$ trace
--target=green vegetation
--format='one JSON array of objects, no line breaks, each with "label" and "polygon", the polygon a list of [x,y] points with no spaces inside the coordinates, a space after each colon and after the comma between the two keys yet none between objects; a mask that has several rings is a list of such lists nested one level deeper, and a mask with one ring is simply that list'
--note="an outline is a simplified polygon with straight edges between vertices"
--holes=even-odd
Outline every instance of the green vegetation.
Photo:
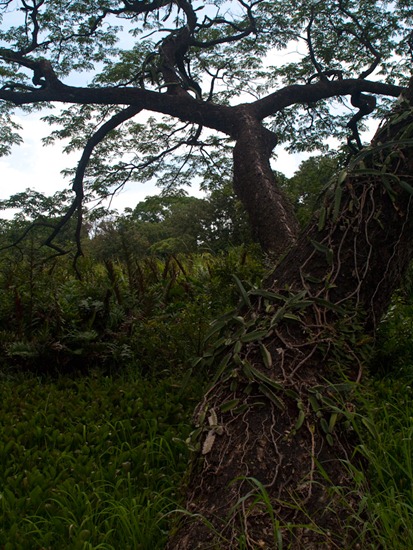
[{"label": "green vegetation", "polygon": [[[97,365],[113,373],[130,366],[145,374],[176,373],[202,352],[203,335],[213,317],[231,307],[238,298],[233,277],[237,275],[248,284],[258,283],[264,272],[261,254],[253,244],[241,245],[240,226],[246,227],[245,220],[233,224],[231,212],[238,208],[236,200],[224,190],[219,197],[226,197],[228,208],[213,217],[215,196],[204,200],[188,197],[150,197],[131,212],[120,215],[92,211],[86,215],[85,228],[81,238],[86,257],[78,258],[75,270],[72,265],[76,252],[66,231],[58,236],[58,255],[41,246],[51,225],[65,205],[61,197],[47,198],[29,190],[3,202],[3,208],[14,206],[23,207],[13,221],[4,221],[0,246],[8,247],[17,241],[17,245],[3,250],[0,260],[0,288],[2,295],[0,306],[0,364],[32,370],[38,373],[86,371]],[[198,212],[187,207],[202,202],[204,213],[204,232],[199,234]],[[30,228],[27,238],[18,243],[18,238]],[[223,242],[235,242],[232,248],[223,249]]]},{"label": "green vegetation", "polygon": [[[0,507],[2,515],[0,548],[108,548],[155,549],[164,547],[169,521],[168,513],[176,508],[188,463],[189,451],[185,441],[191,429],[190,417],[208,373],[190,371],[191,359],[200,354],[204,336],[213,315],[232,306],[237,297],[233,273],[253,283],[263,274],[262,264],[253,248],[233,248],[225,253],[195,252],[185,256],[160,253],[140,259],[137,252],[118,256],[119,249],[102,247],[103,233],[83,242],[89,255],[78,264],[83,279],[78,279],[69,258],[48,258],[45,250],[39,247],[45,230],[40,225],[19,246],[3,252],[0,261],[0,282],[2,297],[0,309],[1,369],[0,388],[2,415],[0,438],[1,476]],[[12,222],[4,222],[3,243],[10,241],[30,223],[29,212],[23,212]],[[139,229],[130,222],[130,231]]]},{"label": "green vegetation", "polygon": [[[168,513],[179,507],[183,479],[188,465],[189,453],[185,440],[191,429],[190,414],[202,390],[201,378],[192,376],[182,383],[182,376],[146,377],[129,369],[120,375],[108,375],[96,369],[86,376],[37,377],[26,374],[2,375],[0,385],[2,408],[0,447],[1,473],[1,514],[0,543],[5,549],[28,548],[125,548],[160,549],[164,547],[170,522]],[[413,395],[408,365],[405,365],[404,376],[375,377],[363,399],[363,414],[355,419],[361,439],[359,451],[368,461],[364,472],[355,471],[363,497],[364,507],[355,513],[353,528],[360,530],[360,539],[367,548],[405,549],[411,546],[413,493],[412,432]],[[407,336],[400,339],[400,347],[408,344]],[[392,319],[399,314],[396,301]]]},{"label": "green vegetation", "polygon": [[[204,341],[213,320],[236,304],[241,289],[255,287],[265,273],[265,262],[252,245],[212,251],[205,234],[192,242],[192,250],[184,254],[175,240],[173,253],[164,248],[176,220],[188,220],[190,201],[179,198],[170,200],[148,199],[123,216],[97,219],[89,235],[82,236],[87,256],[79,260],[80,280],[72,268],[70,255],[51,259],[40,245],[45,227],[39,226],[18,247],[3,251],[0,263],[0,326],[1,362],[0,395],[3,406],[0,439],[1,478],[0,505],[1,514],[0,547],[7,549],[56,548],[163,549],[172,520],[183,503],[183,485],[190,455],[187,439],[192,430],[191,415],[206,382],[214,374],[192,360],[204,352]],[[351,465],[363,501],[354,513],[352,526],[362,547],[398,549],[411,547],[413,503],[412,420],[413,401],[412,382],[413,348],[410,337],[413,318],[410,274],[381,325],[369,383],[363,387],[360,413],[350,418],[360,440],[356,455],[362,457],[363,468]],[[14,204],[25,202],[27,209],[10,222],[3,222],[3,245],[9,242],[29,224],[38,206],[44,222],[55,214],[49,209],[54,202],[28,191],[24,197],[14,197]],[[320,171],[332,171],[333,167],[319,159],[303,164],[293,180],[289,191],[304,220],[315,205],[302,196],[301,180],[309,168],[315,183]],[[249,506],[266,508],[274,517],[274,543],[281,547],[283,536],[265,490],[256,479],[249,479],[255,498]],[[142,250],[135,246],[134,236],[151,235],[152,242]],[[126,226],[128,234],[123,246],[114,244]],[[222,223],[222,244],[231,225]],[[347,498],[346,487],[337,487],[338,496]],[[62,233],[59,243],[65,247],[70,240]],[[187,235],[198,226],[190,222]],[[245,539],[239,540],[240,548],[248,547]]]},{"label": "green vegetation", "polygon": [[[264,272],[261,255],[252,244],[213,252],[205,239],[194,244],[187,254],[180,253],[178,240],[172,254],[161,242],[170,235],[164,227],[170,213],[155,217],[165,204],[175,204],[171,217],[185,219],[187,200],[146,201],[131,213],[116,217],[104,218],[93,219],[92,212],[81,242],[87,253],[73,270],[70,237],[65,233],[59,235],[58,245],[69,249],[67,256],[54,256],[42,246],[48,224],[58,213],[58,196],[50,200],[29,190],[3,203],[3,207],[24,206],[12,221],[2,221],[2,246],[10,245],[35,221],[35,226],[17,246],[2,251],[0,258],[0,396],[2,404],[0,435],[1,478],[0,483],[0,549],[60,548],[108,548],[153,549],[164,548],[172,511],[178,507],[189,458],[187,439],[192,428],[191,415],[210,373],[190,368],[194,358],[202,353],[204,336],[214,316],[232,307],[238,300],[234,273],[248,286],[258,282]],[[132,236],[152,235],[153,248],[138,249]],[[151,220],[135,214],[145,206],[151,207]],[[119,245],[125,225],[129,231],[123,247]],[[231,224],[225,222],[223,232],[231,231]]]},{"label": "green vegetation", "polygon": [[400,379],[387,377],[373,380],[369,391],[363,396],[364,410],[358,419],[361,442],[357,450],[366,461],[365,471],[356,471],[356,478],[363,496],[361,508],[354,524],[359,528],[360,536],[371,549],[382,548],[390,550],[402,550],[413,547],[413,406],[412,379],[411,375]]},{"label": "green vegetation", "polygon": [[84,377],[72,378],[42,379],[31,376],[5,377],[1,379],[0,392],[3,411],[0,432],[0,509],[2,517],[0,528],[0,545],[4,550],[22,548],[68,548],[75,549],[98,548],[150,549],[163,548],[168,526],[168,513],[176,507],[181,482],[187,468],[188,450],[184,441],[190,430],[189,415],[199,394],[200,384],[181,384],[171,377],[147,381],[137,374],[112,377],[96,372]]},{"label": "green vegetation", "polygon": [[[0,208],[22,208],[13,221],[0,221],[0,385],[3,405],[0,446],[3,478],[0,488],[1,548],[163,548],[174,512],[182,502],[197,521],[179,528],[170,548],[182,550],[223,546],[223,550],[284,547],[328,547],[404,548],[412,545],[411,380],[412,357],[410,340],[413,298],[400,286],[413,253],[411,157],[413,144],[412,7],[406,0],[305,2],[196,0],[124,1],[0,1],[0,157],[23,141],[15,114],[40,112],[52,129],[43,144],[52,145],[63,140],[65,153],[79,153],[77,166],[64,169],[74,192],[47,197],[29,190],[0,203]],[[87,207],[120,191],[129,182],[155,182],[164,192],[119,215]],[[309,158],[291,180],[273,173],[271,157],[278,143],[292,152],[322,152],[329,156]],[[376,353],[361,396],[344,375],[359,382],[381,319],[395,292],[399,292],[379,331]],[[186,497],[180,499],[191,444],[201,432],[204,444],[193,465]],[[369,149],[361,141],[370,117],[384,119]],[[195,181],[209,196],[202,198],[189,197],[181,190]],[[202,394],[204,399],[197,411],[198,425],[190,438],[192,406]],[[269,275],[262,254],[255,250],[254,238],[268,255]],[[227,319],[234,335],[217,334]],[[267,273],[263,289],[248,292]],[[205,524],[219,536],[210,544]],[[206,379],[215,381],[205,394],[201,393]],[[343,163],[330,147],[340,147]],[[222,508],[233,516],[222,521]],[[299,231],[312,218],[308,230]]]},{"label": "green vegetation", "polygon": [[[0,546],[6,548],[108,548],[155,549],[164,547],[168,525],[168,513],[177,507],[182,479],[188,466],[189,451],[185,441],[191,429],[190,414],[201,395],[202,383],[208,373],[190,372],[191,360],[200,354],[204,335],[214,314],[232,306],[238,298],[233,273],[252,283],[262,276],[263,268],[255,249],[235,248],[224,253],[197,252],[191,255],[152,255],[140,260],[133,254],[120,258],[106,250],[103,261],[92,260],[96,247],[102,256],[102,237],[84,243],[91,255],[81,262],[82,281],[78,279],[68,259],[47,259],[45,249],[38,249],[42,234],[41,228],[19,247],[3,253],[0,263],[1,304],[0,309],[2,374],[0,380],[2,415],[0,438],[1,476],[0,508],[2,515]],[[25,221],[20,217],[2,232],[4,241],[14,237]]]},{"label": "green vegetation", "polygon": [[413,348],[411,327],[413,322],[413,289],[410,269],[403,286],[393,302],[381,325],[378,335],[375,355],[370,366],[371,376],[369,383],[362,388],[361,403],[361,414],[358,418],[356,425],[361,442],[358,448],[360,454],[366,461],[366,468],[356,474],[360,484],[360,489],[365,494],[363,501],[365,507],[360,518],[367,517],[363,524],[359,522],[360,527],[371,542],[371,548],[381,548],[395,550],[401,550],[413,547]]}]

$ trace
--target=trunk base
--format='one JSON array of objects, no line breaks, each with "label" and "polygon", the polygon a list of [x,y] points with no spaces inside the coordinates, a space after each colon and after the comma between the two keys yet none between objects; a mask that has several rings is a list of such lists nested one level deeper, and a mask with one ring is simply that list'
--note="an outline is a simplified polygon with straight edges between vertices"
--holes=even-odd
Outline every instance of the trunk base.
[{"label": "trunk base", "polygon": [[[258,395],[248,397],[247,403],[260,402],[238,415],[227,413],[218,418],[223,432],[213,440],[214,452],[205,454],[197,463],[197,470],[192,472],[191,491],[187,496],[186,516],[181,519],[176,534],[172,534],[167,549],[172,550],[217,549],[227,550],[244,548],[273,550],[278,548],[309,549],[357,548],[353,511],[358,509],[359,495],[350,488],[354,483],[346,462],[354,447],[354,438],[351,433],[337,432],[333,445],[327,443],[316,416],[308,416],[298,430],[294,428],[297,421],[297,406],[294,400],[286,401],[287,407],[282,411],[270,401]],[[194,488],[194,479],[199,482]],[[350,514],[353,523],[349,525]]]}]

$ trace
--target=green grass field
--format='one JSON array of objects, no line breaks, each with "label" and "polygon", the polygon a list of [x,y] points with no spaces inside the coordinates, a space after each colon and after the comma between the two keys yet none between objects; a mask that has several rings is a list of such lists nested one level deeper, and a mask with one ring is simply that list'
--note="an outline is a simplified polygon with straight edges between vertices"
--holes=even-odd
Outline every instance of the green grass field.
[{"label": "green grass field", "polygon": [[6,549],[112,549],[155,549],[164,547],[168,528],[168,513],[175,508],[180,499],[180,488],[188,463],[188,451],[184,442],[190,430],[189,417],[196,398],[196,390],[181,387],[171,379],[151,381],[131,376],[116,378],[99,375],[73,379],[67,377],[45,380],[27,376],[16,378],[5,378],[0,381],[1,414],[0,433],[0,547]]}]

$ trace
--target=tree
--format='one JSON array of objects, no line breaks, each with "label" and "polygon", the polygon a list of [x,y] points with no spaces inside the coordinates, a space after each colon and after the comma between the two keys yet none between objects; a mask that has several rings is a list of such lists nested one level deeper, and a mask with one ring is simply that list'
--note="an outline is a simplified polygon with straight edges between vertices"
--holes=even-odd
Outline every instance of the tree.
[{"label": "tree", "polygon": [[340,159],[335,155],[322,155],[318,156],[313,156],[301,163],[298,169],[293,176],[285,181],[282,186],[286,193],[290,198],[297,216],[300,222],[300,225],[304,226],[308,224],[315,211],[320,205],[320,199],[322,199],[323,190],[327,189],[334,177],[340,170]]},{"label": "tree", "polygon": [[[325,137],[339,136],[348,122],[356,147],[360,144],[356,122],[374,109],[376,99],[371,94],[398,97],[407,81],[411,41],[408,27],[411,10],[403,1],[390,5],[370,1],[358,3],[336,2],[296,3],[292,12],[280,2],[242,2],[195,4],[188,2],[146,2],[102,1],[97,4],[71,3],[69,8],[61,1],[22,3],[10,0],[2,3],[5,23],[11,12],[14,20],[21,14],[21,21],[1,32],[2,86],[1,94],[6,145],[18,141],[15,129],[9,122],[9,104],[29,106],[50,102],[74,104],[60,115],[50,115],[47,120],[64,125],[49,138],[73,136],[68,149],[85,146],[73,183],[77,195],[74,207],[78,209],[83,197],[82,182],[89,162],[88,181],[92,187],[106,190],[131,178],[162,177],[168,186],[221,166],[217,158],[217,148],[228,148],[228,140],[234,140],[234,184],[236,192],[247,208],[253,226],[264,248],[279,253],[294,241],[298,227],[288,202],[275,184],[268,159],[279,138],[262,121],[277,129],[282,141],[290,141],[295,149],[320,147]],[[301,61],[280,67],[264,66],[264,55],[286,48],[292,42],[306,49]],[[91,70],[100,65],[101,69],[88,87],[66,85],[62,79],[75,71]],[[152,118],[146,124],[130,121],[145,109],[184,121],[178,125]],[[332,115],[333,98],[341,106],[346,95],[358,109],[352,118]],[[121,30],[121,23],[127,24],[134,39],[129,49],[116,48],[116,34],[126,43],[130,42]],[[205,132],[204,127],[221,133],[224,138]],[[251,181],[261,181],[250,193]],[[115,161],[114,150],[125,159]],[[168,154],[175,153],[174,161],[167,162]],[[247,102],[247,94],[255,96],[255,101]],[[144,156],[137,162],[136,152]]]},{"label": "tree", "polygon": [[129,264],[132,257],[138,259],[153,254],[165,255],[206,251],[210,252],[227,251],[229,247],[239,246],[251,243],[250,230],[242,207],[229,186],[225,185],[212,191],[209,196],[198,198],[175,193],[171,195],[158,195],[147,197],[133,208],[121,215],[104,216],[95,227],[93,238],[89,243],[88,252],[102,261],[117,258]]},{"label": "tree", "polygon": [[[15,4],[23,22],[1,32],[2,112],[6,145],[19,140],[9,117],[13,104],[26,109],[51,102],[70,104],[60,114],[47,116],[50,123],[61,124],[48,141],[69,136],[69,149],[84,148],[72,181],[76,197],[67,217],[77,210],[80,224],[84,189],[106,193],[130,179],[156,178],[170,189],[198,177],[205,186],[213,183],[217,173],[229,176],[229,146],[234,142],[232,165],[234,189],[247,210],[253,230],[265,250],[281,258],[262,289],[248,294],[238,281],[244,305],[212,326],[210,348],[205,358],[218,372],[197,413],[199,454],[189,483],[187,505],[192,521],[183,524],[170,542],[170,548],[215,547],[238,548],[241,536],[245,547],[276,548],[280,537],[294,548],[349,547],[354,534],[346,523],[346,512],[330,487],[350,481],[341,459],[349,456],[353,444],[342,423],[338,396],[351,409],[350,381],[359,381],[369,341],[412,255],[411,224],[412,87],[408,88],[412,57],[412,6],[404,0],[392,2],[336,0],[307,2],[253,1],[220,2],[100,0],[92,4],[83,1],[35,0],[24,2],[3,1],[4,22]],[[315,221],[301,234],[291,205],[271,170],[270,159],[277,142],[287,144],[291,150],[323,149],[330,138],[346,140],[351,162],[327,192]],[[364,151],[360,134],[365,118],[373,113],[386,117],[371,146]],[[92,69],[97,71],[90,86],[76,86],[63,82],[70,73]],[[270,67],[271,56],[290,47],[299,49],[298,60]],[[269,501],[281,527],[277,532],[259,501]],[[145,110],[167,116],[142,119]],[[400,97],[400,102],[392,109],[390,99]],[[130,39],[118,24],[130,29]]]},{"label": "tree", "polygon": [[[2,243],[0,250],[4,250],[13,248],[18,249],[20,245],[24,245],[25,237],[31,234],[39,244],[48,244],[54,251],[53,255],[47,254],[50,258],[61,255],[67,245],[73,245],[73,223],[68,223],[55,234],[55,228],[68,209],[72,201],[70,190],[55,193],[48,197],[34,190],[26,189],[26,191],[12,195],[7,199],[0,201],[0,210],[15,211],[13,222],[4,220],[5,229],[2,233]],[[45,257],[45,249],[40,254]]]},{"label": "tree", "polygon": [[154,252],[169,254],[184,252],[195,252],[205,239],[207,233],[205,223],[209,208],[208,202],[204,199],[175,194],[149,197],[137,204],[133,213],[133,219],[138,221],[143,231],[148,230],[156,238],[152,240],[150,250]]}]

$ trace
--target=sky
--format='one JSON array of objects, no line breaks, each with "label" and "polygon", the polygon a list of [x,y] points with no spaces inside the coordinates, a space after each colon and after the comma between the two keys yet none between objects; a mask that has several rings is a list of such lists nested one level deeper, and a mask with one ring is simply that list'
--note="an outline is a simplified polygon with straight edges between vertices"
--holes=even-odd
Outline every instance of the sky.
[{"label": "sky", "polygon": [[[43,146],[42,138],[47,136],[52,130],[50,126],[41,120],[42,113],[14,116],[14,118],[23,128],[20,133],[24,141],[22,144],[13,146],[11,154],[0,158],[0,172],[1,176],[0,193],[0,199],[8,198],[12,194],[20,192],[30,188],[47,195],[51,195],[60,190],[71,187],[70,178],[64,177],[61,173],[62,169],[75,167],[81,155],[81,151],[68,154],[63,152],[64,142],[59,142],[54,145]],[[159,192],[159,188],[154,185],[134,184],[128,187],[114,199],[112,206],[121,212],[126,207],[132,207],[138,202],[148,196]]]},{"label": "sky", "polygon": [[[69,154],[63,152],[64,143],[60,142],[54,145],[43,146],[42,138],[47,136],[51,131],[51,127],[40,119],[45,113],[20,114],[13,118],[22,126],[21,136],[25,140],[22,144],[13,146],[11,155],[0,158],[0,199],[5,199],[14,194],[30,188],[47,195],[52,195],[57,191],[71,187],[70,179],[65,177],[60,173],[63,169],[75,166],[81,155],[80,151]],[[142,184],[134,182],[127,186],[112,200],[110,207],[121,212],[127,207],[133,207],[148,196],[158,194],[161,190],[153,183]],[[309,155],[290,155],[280,148],[277,152],[279,158],[273,164],[274,168],[290,177],[298,167],[300,162]],[[185,190],[192,195],[201,196],[198,187],[189,187]]]}]

